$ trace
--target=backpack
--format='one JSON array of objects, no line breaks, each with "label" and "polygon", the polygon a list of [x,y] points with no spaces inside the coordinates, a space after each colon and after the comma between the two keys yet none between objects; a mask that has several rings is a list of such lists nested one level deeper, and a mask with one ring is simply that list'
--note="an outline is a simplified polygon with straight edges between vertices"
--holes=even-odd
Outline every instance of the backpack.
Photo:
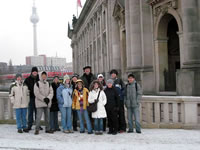
[{"label": "backpack", "polygon": [[[136,93],[138,90],[137,82],[135,82]],[[126,84],[126,89],[128,85],[129,84]]]}]

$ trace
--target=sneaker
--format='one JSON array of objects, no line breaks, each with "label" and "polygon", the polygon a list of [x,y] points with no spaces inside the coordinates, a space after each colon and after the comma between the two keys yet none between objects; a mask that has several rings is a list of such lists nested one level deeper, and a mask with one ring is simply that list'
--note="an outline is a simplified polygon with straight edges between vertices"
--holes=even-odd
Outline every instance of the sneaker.
[{"label": "sneaker", "polygon": [[45,133],[53,134],[55,132],[51,130],[46,130]]},{"label": "sneaker", "polygon": [[80,133],[85,133],[85,131],[80,131]]},{"label": "sneaker", "polygon": [[103,135],[103,131],[99,131],[99,135]]},{"label": "sneaker", "polygon": [[128,130],[127,133],[133,133],[133,130]]},{"label": "sneaker", "polygon": [[28,128],[24,128],[23,131],[23,132],[28,133],[29,131],[29,129]]},{"label": "sneaker", "polygon": [[88,132],[88,134],[93,134],[92,130],[91,132]]},{"label": "sneaker", "polygon": [[78,129],[77,128],[73,128],[73,131],[78,131]]},{"label": "sneaker", "polygon": [[70,133],[69,130],[65,130],[62,132],[66,133]]},{"label": "sneaker", "polygon": [[54,131],[61,131],[61,129],[59,128]]},{"label": "sneaker", "polygon": [[29,131],[33,129],[30,127],[27,128]]},{"label": "sneaker", "polygon": [[117,135],[117,131],[115,131],[111,134],[113,135]]},{"label": "sneaker", "polygon": [[141,131],[136,131],[136,133],[141,134]]},{"label": "sneaker", "polygon": [[95,135],[99,135],[99,131],[95,131]]},{"label": "sneaker", "polygon": [[69,130],[69,133],[74,133],[73,130]]},{"label": "sneaker", "polygon": [[18,133],[23,133],[22,129],[18,129]]},{"label": "sneaker", "polygon": [[35,133],[33,134],[38,135],[39,134],[39,130],[35,130]]}]

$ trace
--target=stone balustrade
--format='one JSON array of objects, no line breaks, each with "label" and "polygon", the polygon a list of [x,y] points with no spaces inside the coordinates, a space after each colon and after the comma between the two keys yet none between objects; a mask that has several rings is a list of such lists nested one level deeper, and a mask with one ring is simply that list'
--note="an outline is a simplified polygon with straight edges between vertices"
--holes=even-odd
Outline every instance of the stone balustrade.
[{"label": "stone balustrade", "polygon": [[[200,97],[184,96],[144,96],[142,97],[141,106],[141,115],[140,113],[141,122],[142,126],[146,128],[189,128],[193,129],[196,128],[200,128]],[[0,92],[0,120],[5,120],[14,119],[13,111],[12,106],[8,97],[8,93],[6,92]]]}]

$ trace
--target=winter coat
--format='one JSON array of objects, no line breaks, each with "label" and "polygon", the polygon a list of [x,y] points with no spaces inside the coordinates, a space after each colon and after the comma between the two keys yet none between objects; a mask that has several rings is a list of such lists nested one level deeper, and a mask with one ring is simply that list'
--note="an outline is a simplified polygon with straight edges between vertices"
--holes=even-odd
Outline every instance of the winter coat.
[{"label": "winter coat", "polygon": [[56,95],[57,97],[57,89],[60,85],[58,82],[57,84],[53,82],[52,85],[51,83],[54,93],[52,101],[52,105],[51,106],[50,111],[53,112],[59,111],[58,102]]},{"label": "winter coat", "polygon": [[[50,84],[46,81],[43,81],[41,80],[37,82],[34,86],[34,93],[36,98],[35,99],[36,108],[47,107],[49,107],[50,109],[51,105],[53,96],[53,89],[51,85],[48,85]],[[49,100],[48,106],[44,101],[44,98],[48,98]]]},{"label": "winter coat", "polygon": [[[80,110],[80,104],[79,99],[80,97],[78,93],[79,93],[77,89],[75,89],[73,95],[72,109],[79,110]],[[89,92],[87,88],[83,88],[83,108],[84,110],[88,108],[86,107],[89,106],[88,99]]]},{"label": "winter coat", "polygon": [[91,73],[88,75],[87,76],[84,72],[83,76],[81,76],[81,80],[83,81],[85,88],[89,89],[90,85],[92,82],[92,81],[96,80],[96,77]]},{"label": "winter coat", "polygon": [[115,108],[119,108],[119,104],[120,98],[116,88],[115,87],[109,88],[107,87],[104,91],[106,95],[107,99],[106,109],[110,110]]},{"label": "winter coat", "polygon": [[59,107],[60,108],[67,107],[71,107],[72,105],[72,88],[68,87],[70,88],[65,87],[62,83],[62,86],[61,84],[57,90],[57,96]]},{"label": "winter coat", "polygon": [[17,81],[11,85],[10,94],[9,92],[9,97],[11,101],[12,105],[13,103],[13,108],[17,109],[18,108],[26,108],[28,107],[29,99],[30,101],[29,95],[29,91],[27,85],[24,83],[23,82],[20,86],[19,83]]},{"label": "winter coat", "polygon": [[39,75],[35,76],[37,77],[35,79],[31,74],[29,77],[25,79],[24,83],[27,85],[30,92],[30,96],[31,98],[35,98],[34,91],[34,87],[35,83],[39,81]]},{"label": "winter coat", "polygon": [[[135,81],[133,83],[129,84],[126,85],[125,92],[125,97],[124,102],[125,100],[125,105],[127,108],[132,107],[139,107],[139,105],[141,98],[142,94],[142,90],[139,84]],[[137,85],[137,92],[136,90],[136,86],[134,85]]]},{"label": "winter coat", "polygon": [[113,84],[116,88],[120,96],[120,100],[124,100],[124,90],[125,86],[122,80],[122,79],[117,78],[114,80],[114,84]]},{"label": "winter coat", "polygon": [[92,118],[106,118],[107,116],[105,108],[106,102],[107,104],[107,99],[105,94],[103,90],[101,92],[100,89],[96,90],[98,91],[93,90],[89,92],[88,102],[90,103],[94,103],[94,102],[97,98],[100,91],[99,100],[97,104],[97,111],[92,113]]}]

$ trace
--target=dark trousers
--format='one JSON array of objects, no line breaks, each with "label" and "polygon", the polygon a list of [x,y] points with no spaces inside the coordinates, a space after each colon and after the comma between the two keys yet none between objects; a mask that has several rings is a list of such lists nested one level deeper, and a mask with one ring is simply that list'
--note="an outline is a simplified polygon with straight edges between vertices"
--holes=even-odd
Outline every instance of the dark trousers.
[{"label": "dark trousers", "polygon": [[35,121],[36,119],[36,113],[37,113],[35,105],[35,98],[32,98],[31,96],[28,109],[28,128],[31,128],[33,124],[34,120],[33,115],[34,117],[34,112],[35,114]]},{"label": "dark trousers", "polygon": [[118,130],[118,122],[117,113],[118,113],[114,108],[112,109],[107,109],[106,112],[107,110],[107,115],[109,127],[109,132],[117,132]]},{"label": "dark trousers", "polygon": [[77,114],[76,110],[72,110],[73,122],[73,129],[77,129]]},{"label": "dark trousers", "polygon": [[54,111],[56,112],[50,112],[50,128],[51,130],[55,130],[59,129],[58,120],[58,111]]},{"label": "dark trousers", "polygon": [[106,131],[107,123],[107,118],[103,118],[103,131]]},{"label": "dark trousers", "polygon": [[122,100],[120,100],[120,104],[118,114],[118,120],[119,126],[118,131],[122,130],[125,131],[126,131],[126,123],[124,109],[124,101]]}]

